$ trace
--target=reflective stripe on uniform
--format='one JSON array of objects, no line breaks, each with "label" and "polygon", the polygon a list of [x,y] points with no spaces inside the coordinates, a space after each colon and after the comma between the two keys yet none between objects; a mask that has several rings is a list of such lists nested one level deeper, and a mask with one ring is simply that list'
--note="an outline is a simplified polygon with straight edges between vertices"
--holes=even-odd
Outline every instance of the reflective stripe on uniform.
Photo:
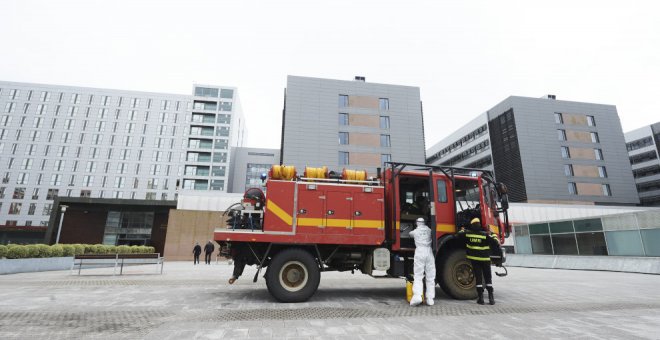
[{"label": "reflective stripe on uniform", "polygon": [[482,261],[490,261],[490,257],[478,257],[467,255],[466,258],[471,260]]},{"label": "reflective stripe on uniform", "polygon": [[483,235],[473,234],[466,234],[466,237],[471,238],[487,239],[485,238],[487,237]]},{"label": "reflective stripe on uniform", "polygon": [[489,248],[489,246],[473,246],[468,244],[465,246],[469,249],[478,250],[488,250]]}]

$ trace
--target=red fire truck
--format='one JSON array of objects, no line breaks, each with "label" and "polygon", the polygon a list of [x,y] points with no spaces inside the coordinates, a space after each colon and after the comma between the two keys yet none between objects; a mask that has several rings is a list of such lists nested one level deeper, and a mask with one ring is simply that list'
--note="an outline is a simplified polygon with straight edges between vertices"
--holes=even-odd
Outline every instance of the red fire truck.
[{"label": "red fire truck", "polygon": [[[214,239],[221,245],[223,253],[234,257],[235,265],[256,265],[255,283],[262,268],[266,268],[265,279],[270,294],[280,302],[299,302],[308,300],[317,290],[322,271],[357,271],[376,277],[413,278],[414,241],[409,235],[418,217],[423,217],[434,233],[433,243],[437,272],[436,281],[446,294],[456,299],[476,299],[475,280],[470,263],[465,258],[464,246],[455,237],[456,232],[468,224],[473,217],[480,217],[484,228],[498,234],[501,242],[510,234],[507,211],[508,199],[505,185],[494,181],[492,174],[485,170],[388,162],[383,172],[379,170],[376,178],[366,179],[366,172],[344,170],[341,175],[330,173],[324,168],[307,168],[302,176],[297,176],[294,167],[272,166],[265,184],[266,194],[255,188],[247,190],[242,201],[226,211],[229,216],[226,227],[215,229]],[[505,257],[503,252],[491,255],[494,265],[502,266]]]}]

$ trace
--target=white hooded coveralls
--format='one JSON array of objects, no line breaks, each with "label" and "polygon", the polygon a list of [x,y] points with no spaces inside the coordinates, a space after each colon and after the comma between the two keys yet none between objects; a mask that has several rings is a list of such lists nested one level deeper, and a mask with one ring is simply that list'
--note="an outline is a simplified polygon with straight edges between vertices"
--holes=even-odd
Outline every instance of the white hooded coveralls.
[{"label": "white hooded coveralls", "polygon": [[414,305],[422,302],[422,298],[424,274],[426,273],[426,296],[427,301],[435,299],[435,279],[436,275],[435,260],[431,249],[432,239],[431,229],[422,221],[417,221],[417,228],[409,233],[414,239],[416,247],[414,257],[414,272],[413,295],[410,304]]}]

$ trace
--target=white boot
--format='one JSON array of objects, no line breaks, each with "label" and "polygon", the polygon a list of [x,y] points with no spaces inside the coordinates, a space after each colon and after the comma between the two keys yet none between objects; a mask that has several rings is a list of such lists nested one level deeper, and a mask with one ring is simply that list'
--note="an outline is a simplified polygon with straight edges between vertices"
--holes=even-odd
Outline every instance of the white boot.
[{"label": "white boot", "polygon": [[426,300],[426,304],[429,306],[433,306],[434,304],[434,300],[432,299],[427,298]]},{"label": "white boot", "polygon": [[421,297],[414,296],[411,298],[410,305],[411,306],[415,306],[420,305],[422,301]]}]

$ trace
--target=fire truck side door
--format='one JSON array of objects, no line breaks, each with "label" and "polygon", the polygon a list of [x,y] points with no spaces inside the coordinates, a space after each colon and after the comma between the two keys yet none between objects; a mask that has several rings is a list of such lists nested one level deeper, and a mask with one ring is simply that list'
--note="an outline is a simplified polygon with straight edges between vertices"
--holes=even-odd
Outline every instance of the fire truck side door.
[{"label": "fire truck side door", "polygon": [[349,192],[344,192],[328,191],[326,194],[325,216],[326,224],[323,234],[341,234],[352,235],[352,231],[353,227],[352,222],[352,207],[353,195]]},{"label": "fire truck side door", "polygon": [[375,192],[360,192],[354,194],[353,198],[353,235],[384,235],[383,196]]},{"label": "fire truck side door", "polygon": [[305,234],[322,234],[325,227],[325,203],[326,199],[324,191],[319,190],[317,186],[312,187],[315,189],[308,189],[306,185],[299,183],[298,198],[297,224],[296,233]]}]

